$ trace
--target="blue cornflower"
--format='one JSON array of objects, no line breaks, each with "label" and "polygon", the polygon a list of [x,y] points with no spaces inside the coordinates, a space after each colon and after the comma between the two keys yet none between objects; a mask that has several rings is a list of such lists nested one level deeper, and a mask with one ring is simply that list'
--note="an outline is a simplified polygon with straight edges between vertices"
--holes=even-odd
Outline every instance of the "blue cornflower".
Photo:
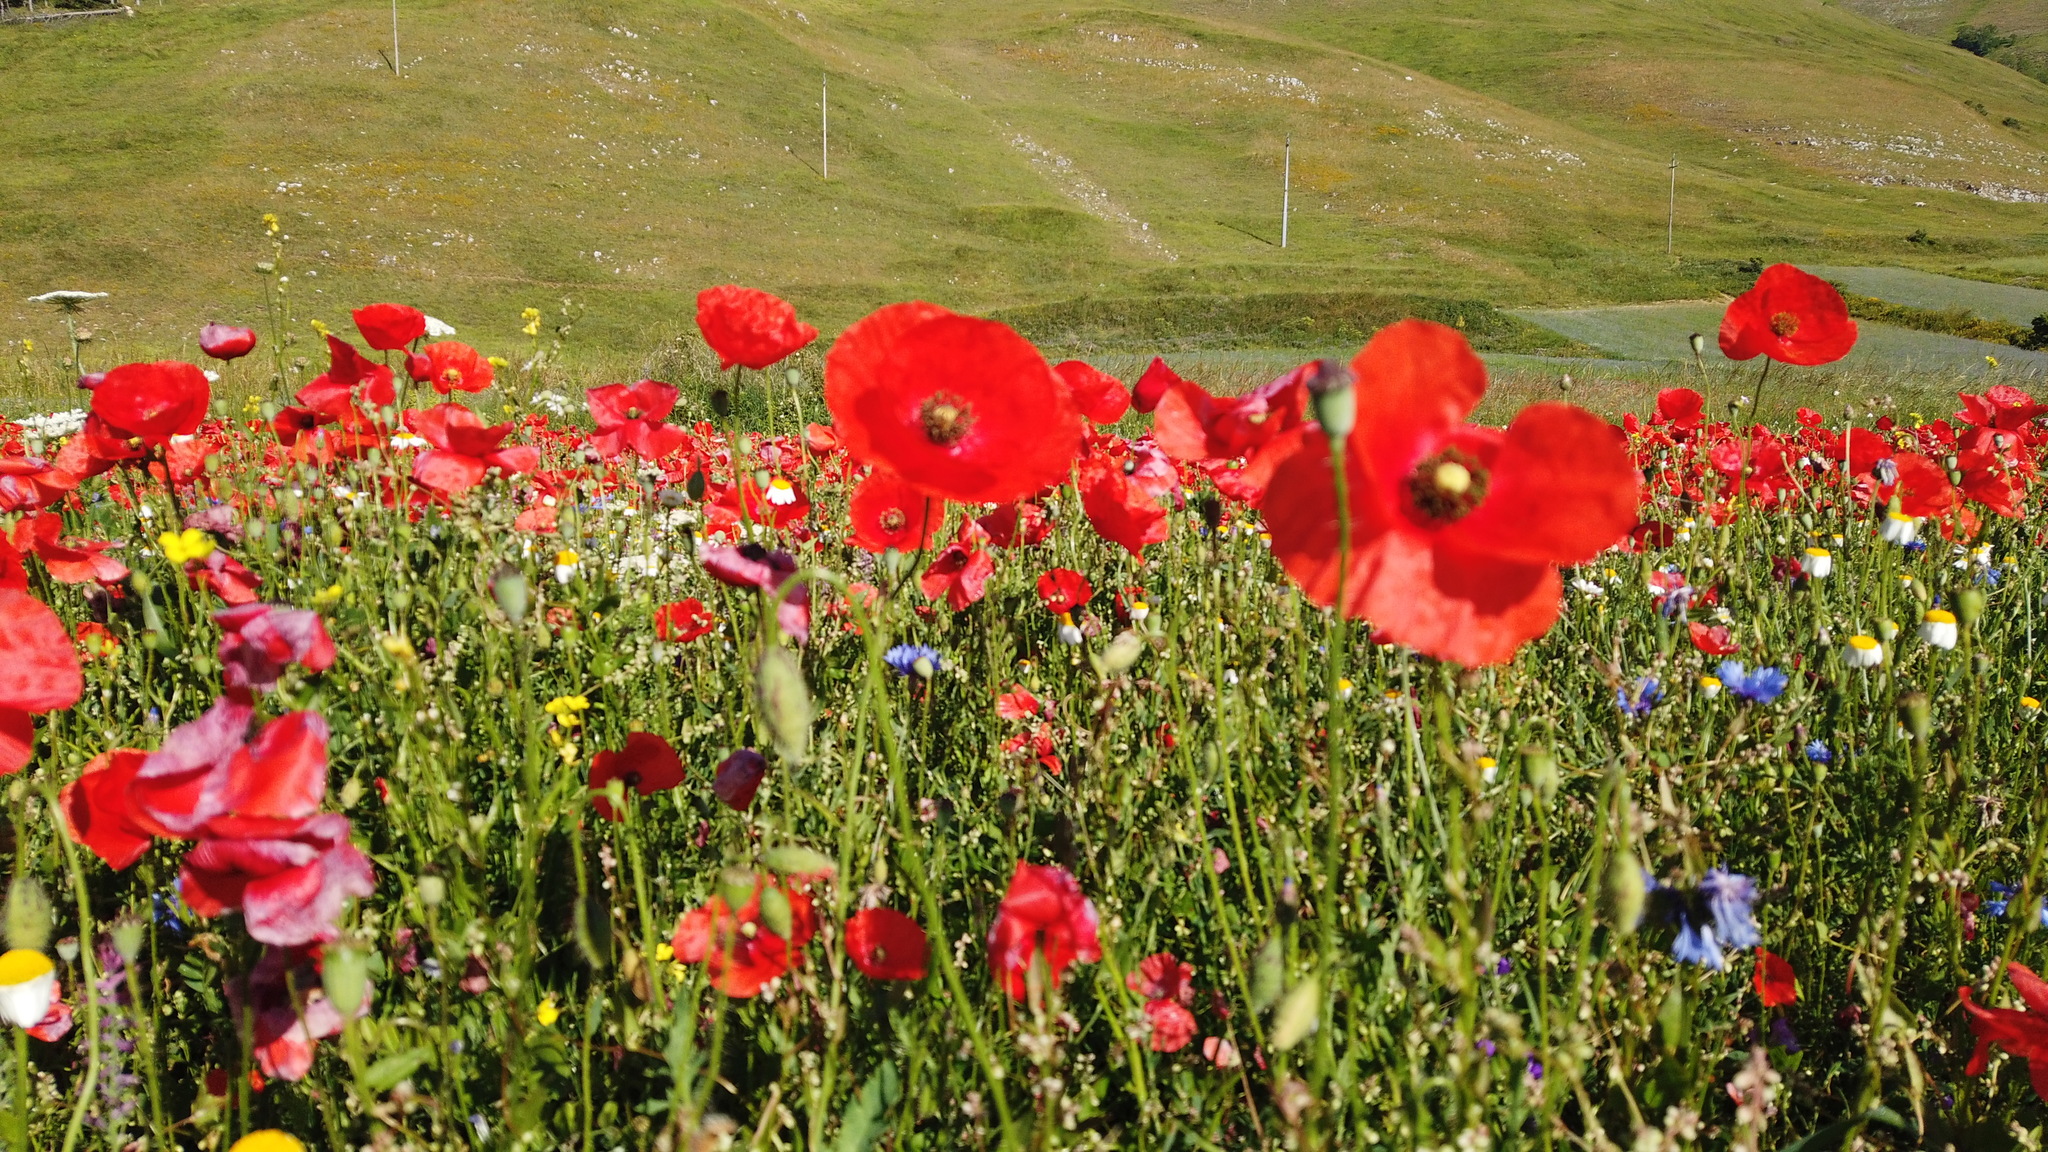
[{"label": "blue cornflower", "polygon": [[2017,886],[1993,881],[1988,885],[1994,895],[1984,901],[1984,908],[1991,916],[2001,918],[2005,916],[2011,899],[2017,894]]},{"label": "blue cornflower", "polygon": [[1628,685],[1618,688],[1616,694],[1617,707],[1630,716],[1639,718],[1647,715],[1664,696],[1663,688],[1654,677],[1645,676]]},{"label": "blue cornflower", "polygon": [[1689,891],[1659,885],[1650,879],[1650,894],[1664,921],[1676,929],[1671,949],[1676,960],[1720,971],[1726,967],[1722,948],[1747,949],[1761,943],[1751,907],[1755,898],[1754,880],[1718,867],[1704,876],[1698,887]]},{"label": "blue cornflower", "polygon": [[1474,1043],[1486,1056],[1491,1057],[1496,1054],[1497,1048],[1495,1043],[1489,1039],[1485,1038],[1480,1038]]},{"label": "blue cornflower", "polygon": [[1773,1040],[1789,1054],[1796,1054],[1802,1050],[1789,1022],[1784,1016],[1778,1016],[1773,1019],[1769,1029]]},{"label": "blue cornflower", "polygon": [[884,656],[885,661],[899,676],[906,677],[915,674],[927,679],[934,673],[944,667],[944,660],[936,649],[926,645],[898,645],[889,649]]},{"label": "blue cornflower", "polygon": [[1533,1054],[1527,1058],[1525,1069],[1527,1077],[1532,1081],[1542,1081],[1544,1074],[1544,1066]]},{"label": "blue cornflower", "polygon": [[1804,750],[1805,757],[1811,762],[1821,764],[1831,763],[1834,757],[1832,752],[1824,742],[1816,739],[1808,743]]},{"label": "blue cornflower", "polygon": [[1496,976],[1507,976],[1512,970],[1512,962],[1508,957],[1502,956],[1498,960],[1495,966],[1495,972]]},{"label": "blue cornflower", "polygon": [[1740,699],[1754,703],[1767,704],[1779,697],[1789,684],[1789,676],[1777,667],[1760,666],[1752,671],[1746,669],[1743,663],[1733,660],[1725,660],[1719,665],[1718,676],[1727,692]]},{"label": "blue cornflower", "polygon": [[186,926],[178,915],[172,902],[162,893],[152,893],[152,901],[154,916],[159,926],[181,938],[186,934]]}]

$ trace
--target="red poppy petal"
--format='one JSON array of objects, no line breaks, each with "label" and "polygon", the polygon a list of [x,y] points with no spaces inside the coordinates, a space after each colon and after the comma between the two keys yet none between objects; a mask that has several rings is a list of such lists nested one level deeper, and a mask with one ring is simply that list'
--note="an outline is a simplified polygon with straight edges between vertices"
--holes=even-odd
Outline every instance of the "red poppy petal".
[{"label": "red poppy petal", "polygon": [[1515,563],[1574,563],[1587,560],[1623,538],[1636,520],[1641,476],[1630,460],[1622,433],[1597,416],[1566,404],[1549,402],[1530,405],[1515,420],[1489,470],[1489,489],[1477,510],[1445,529],[1443,535],[1459,547]]},{"label": "red poppy petal", "polygon": [[1357,423],[1348,445],[1350,453],[1374,462],[1375,470],[1405,473],[1424,453],[1423,444],[1426,437],[1439,436],[1463,422],[1487,391],[1486,368],[1455,328],[1408,318],[1379,331],[1351,363],[1356,379]]}]

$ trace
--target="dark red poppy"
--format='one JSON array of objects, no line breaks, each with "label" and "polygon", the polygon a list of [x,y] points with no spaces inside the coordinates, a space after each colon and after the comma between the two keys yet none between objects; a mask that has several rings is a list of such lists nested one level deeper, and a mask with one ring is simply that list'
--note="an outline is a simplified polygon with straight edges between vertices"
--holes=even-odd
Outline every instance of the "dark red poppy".
[{"label": "dark red poppy", "polygon": [[[670,941],[676,960],[687,964],[705,963],[712,985],[730,997],[743,999],[757,996],[764,986],[788,972],[793,962],[801,961],[801,949],[815,933],[815,915],[809,894],[799,889],[783,888],[771,881],[756,877],[754,895],[735,913],[721,896],[713,894],[704,907],[682,915]],[[786,898],[790,912],[790,935],[785,939],[764,922],[761,912],[762,894],[773,887]]]},{"label": "dark red poppy", "polygon": [[1739,646],[1733,639],[1729,628],[1724,625],[1709,625],[1695,621],[1688,623],[1688,631],[1691,642],[1696,649],[1710,656],[1726,656],[1739,652]]},{"label": "dark red poppy", "polygon": [[217,323],[209,323],[202,328],[199,337],[199,343],[202,350],[208,357],[224,361],[231,361],[246,355],[254,349],[258,341],[257,334],[253,328],[231,326]]},{"label": "dark red poppy", "polygon": [[958,503],[1007,503],[1028,497],[1063,480],[1080,449],[1083,421],[1063,383],[1030,343],[1000,323],[957,315],[935,305],[913,302],[886,306],[844,331],[826,358],[825,398],[844,448],[853,460],[895,473],[925,492]]},{"label": "dark red poppy", "polygon": [[987,937],[992,974],[1013,999],[1023,999],[1027,992],[1027,975],[1036,954],[1043,956],[1051,985],[1056,986],[1074,961],[1095,962],[1101,957],[1096,910],[1071,874],[1055,866],[1036,865],[1020,860]]},{"label": "dark red poppy", "polygon": [[928,599],[944,599],[952,611],[962,611],[983,597],[988,580],[994,573],[994,557],[987,547],[988,535],[975,521],[963,520],[953,542],[940,552],[919,580],[919,588]]},{"label": "dark red poppy", "polygon": [[698,294],[696,320],[701,333],[720,359],[722,370],[740,365],[757,370],[765,369],[814,341],[818,334],[816,328],[799,320],[791,304],[765,291],[729,284],[703,290]]},{"label": "dark red poppy", "polygon": [[878,907],[861,910],[848,919],[845,926],[845,948],[856,967],[871,978],[898,981],[922,980],[927,972],[929,945],[926,933],[912,918],[894,909]]},{"label": "dark red poppy", "polygon": [[907,553],[930,548],[944,525],[946,514],[944,501],[926,496],[916,488],[889,472],[878,470],[861,480],[850,498],[849,514],[853,530],[848,542],[868,552],[879,553],[892,549]]},{"label": "dark red poppy", "polygon": [[1101,453],[1091,453],[1082,460],[1077,472],[1077,480],[1084,513],[1099,536],[1126,549],[1133,557],[1142,558],[1142,547],[1164,542],[1170,534],[1166,510],[1128,475],[1120,463]]},{"label": "dark red poppy", "polygon": [[318,612],[260,603],[250,603],[216,612],[213,617],[223,630],[217,651],[223,667],[223,683],[229,694],[273,691],[286,668],[296,663],[315,673],[326,671],[334,662],[337,653]]},{"label": "dark red poppy", "polygon": [[2016,1059],[2027,1061],[2030,1080],[2038,1096],[2048,1101],[2048,984],[2031,970],[2016,962],[2007,962],[2007,974],[2027,1010],[1990,1008],[1976,1004],[1970,986],[1959,988],[1960,1005],[1970,1014],[1970,1025],[1977,1042],[1964,1074],[1975,1077],[1987,1071],[1990,1051],[1994,1044]]},{"label": "dark red poppy", "polygon": [[684,446],[690,438],[686,430],[663,422],[674,408],[679,394],[675,387],[653,380],[642,380],[632,385],[613,384],[587,390],[586,401],[596,426],[589,443],[608,461],[630,449],[644,460],[657,461]]},{"label": "dark red poppy", "polygon": [[456,390],[473,393],[484,391],[493,383],[494,371],[488,360],[467,344],[454,341],[442,341],[427,345],[417,353],[409,354],[406,363],[408,373],[415,381],[429,383],[440,394],[447,395]]},{"label": "dark red poppy", "polygon": [[1764,1007],[1769,1008],[1792,1005],[1797,1001],[1796,977],[1792,965],[1785,959],[1763,948],[1758,948],[1753,983]]},{"label": "dark red poppy", "polygon": [[384,351],[400,350],[426,335],[426,315],[417,309],[400,304],[380,303],[353,310],[352,316],[360,333],[371,348]]},{"label": "dark red poppy", "polygon": [[786,552],[768,550],[759,544],[749,543],[737,547],[703,546],[698,551],[698,563],[710,575],[729,586],[757,588],[774,600],[779,625],[784,633],[802,642],[807,640],[810,618],[810,592],[807,584],[789,582],[797,570],[796,560]]},{"label": "dark red poppy", "polygon": [[142,818],[129,798],[129,788],[149,753],[144,750],[121,748],[99,754],[82,769],[80,777],[63,787],[59,806],[72,841],[86,847],[116,871],[127,869],[146,852],[157,833],[153,824]]},{"label": "dark red poppy", "polygon": [[[1357,421],[1346,450],[1352,536],[1344,612],[1370,621],[1389,639],[1441,659],[1472,665],[1505,662],[1523,642],[1546,632],[1558,614],[1562,588],[1556,565],[1586,561],[1620,539],[1635,522],[1640,480],[1619,430],[1586,411],[1555,402],[1530,405],[1506,431],[1461,423],[1485,393],[1485,367],[1455,329],[1408,319],[1383,329],[1355,358]],[[1276,557],[1312,600],[1329,605],[1336,595],[1338,526],[1326,435],[1307,426],[1282,451],[1264,506]]]},{"label": "dark red poppy", "polygon": [[34,750],[33,715],[68,708],[76,704],[84,689],[81,669],[69,632],[48,605],[15,588],[0,588],[0,775],[15,773],[30,763]]},{"label": "dark red poppy", "polygon": [[1036,583],[1037,594],[1045,608],[1056,615],[1067,614],[1079,609],[1093,597],[1094,589],[1086,576],[1073,570],[1064,568],[1052,568],[1042,573]]},{"label": "dark red poppy", "polygon": [[1169,368],[1162,358],[1155,357],[1148,366],[1133,389],[1133,409],[1142,414],[1153,413],[1166,393],[1177,385],[1188,383]]},{"label": "dark red poppy", "polygon": [[91,412],[105,427],[105,437],[116,440],[138,439],[148,446],[161,447],[173,436],[194,434],[205,416],[210,398],[209,384],[199,367],[175,360],[122,365],[108,372],[102,384],[92,393]]},{"label": "dark red poppy", "polygon": [[1168,457],[1188,461],[1227,459],[1254,454],[1301,424],[1308,400],[1307,380],[1319,367],[1314,362],[1296,368],[1243,397],[1216,398],[1194,383],[1178,379],[1161,398],[1154,413],[1153,441]]},{"label": "dark red poppy", "polygon": [[1005,548],[1031,546],[1044,542],[1050,535],[1053,525],[1043,508],[1035,503],[1019,502],[1005,505],[981,517],[977,521],[989,535],[991,544]]},{"label": "dark red poppy", "polygon": [[717,626],[716,618],[700,599],[690,597],[683,600],[663,605],[655,610],[654,627],[658,639],[674,642],[689,642],[711,633]]},{"label": "dark red poppy", "polygon": [[172,730],[137,772],[129,791],[138,820],[162,831],[157,834],[181,838],[225,834],[214,829],[215,821],[244,818],[258,821],[287,822],[316,813],[325,794],[327,727],[323,717],[312,711],[291,712],[264,725],[252,741],[248,734],[254,710],[246,704],[223,698],[198,718]]},{"label": "dark red poppy", "polygon": [[765,776],[767,765],[766,758],[753,749],[742,748],[734,752],[718,765],[714,773],[713,791],[722,802],[736,811],[744,811],[750,806]]},{"label": "dark red poppy", "polygon": [[1131,394],[1117,378],[1101,371],[1081,360],[1067,360],[1054,366],[1054,371],[1066,385],[1076,407],[1087,419],[1096,424],[1107,425],[1117,423],[1131,407]]},{"label": "dark red poppy", "polygon": [[1838,291],[1829,282],[1782,262],[1766,268],[1751,289],[1736,298],[1726,309],[1719,333],[1719,348],[1729,359],[1747,361],[1761,354],[1779,362],[1796,365],[1820,365],[1839,360],[1851,350],[1857,339],[1857,327]]},{"label": "dark red poppy", "polygon": [[661,736],[646,732],[628,733],[623,749],[601,751],[592,758],[588,779],[593,808],[607,820],[617,821],[623,819],[603,793],[614,779],[620,781],[627,790],[646,796],[679,785],[684,778],[684,768],[672,746]]},{"label": "dark red poppy", "polygon": [[499,446],[518,427],[513,421],[489,427],[473,412],[458,404],[448,403],[425,410],[409,410],[404,414],[407,427],[434,446],[432,450],[422,452],[413,460],[412,479],[423,486],[452,496],[481,484],[494,467],[505,477],[532,470],[539,462],[538,449],[528,445]]}]

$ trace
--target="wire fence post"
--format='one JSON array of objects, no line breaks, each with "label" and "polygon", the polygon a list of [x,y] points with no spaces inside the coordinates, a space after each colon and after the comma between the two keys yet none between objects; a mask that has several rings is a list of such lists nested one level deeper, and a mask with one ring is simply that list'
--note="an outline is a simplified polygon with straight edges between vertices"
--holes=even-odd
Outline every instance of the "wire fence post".
[{"label": "wire fence post", "polygon": [[1283,209],[1282,213],[1280,247],[1284,249],[1288,246],[1288,232],[1291,192],[1291,134],[1285,138],[1283,146]]},{"label": "wire fence post", "polygon": [[398,5],[398,0],[392,0],[393,64],[394,78],[402,78],[402,67],[400,59]]},{"label": "wire fence post", "polygon": [[829,180],[829,74],[821,73],[821,178]]},{"label": "wire fence post", "polygon": [[1667,213],[1667,257],[1674,256],[1675,222],[1675,190],[1678,161],[1675,155],[1669,163],[1670,179],[1670,189]]}]

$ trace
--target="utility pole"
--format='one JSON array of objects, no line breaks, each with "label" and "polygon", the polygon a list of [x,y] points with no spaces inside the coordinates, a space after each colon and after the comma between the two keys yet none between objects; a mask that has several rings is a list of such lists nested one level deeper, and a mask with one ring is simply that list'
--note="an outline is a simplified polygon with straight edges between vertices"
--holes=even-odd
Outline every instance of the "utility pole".
[{"label": "utility pole", "polygon": [[821,72],[821,177],[829,180],[829,75]]},{"label": "utility pole", "polygon": [[1674,256],[1675,218],[1675,190],[1678,161],[1675,155],[1669,164],[1670,176],[1670,193],[1667,214],[1667,257]]},{"label": "utility pole", "polygon": [[398,0],[392,0],[393,61],[394,78],[402,78],[402,68],[400,60],[398,15]]},{"label": "utility pole", "polygon": [[1285,139],[1283,147],[1283,205],[1280,247],[1284,249],[1288,246],[1288,230],[1291,190],[1291,133]]}]

